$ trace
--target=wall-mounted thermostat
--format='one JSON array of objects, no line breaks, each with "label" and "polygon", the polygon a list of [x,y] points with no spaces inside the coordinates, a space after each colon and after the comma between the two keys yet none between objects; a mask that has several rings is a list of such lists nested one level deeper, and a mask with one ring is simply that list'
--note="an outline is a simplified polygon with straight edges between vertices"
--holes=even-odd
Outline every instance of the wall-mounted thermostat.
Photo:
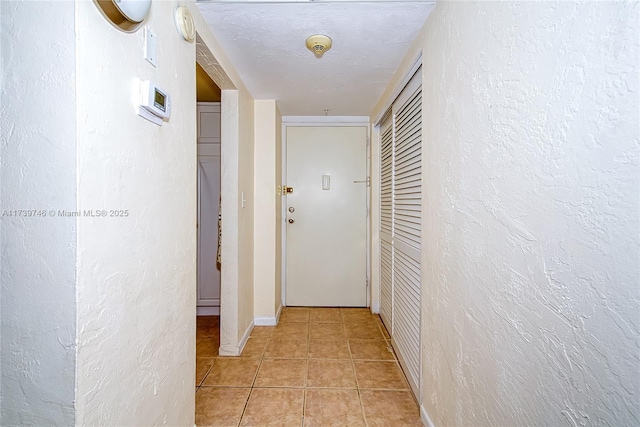
[{"label": "wall-mounted thermostat", "polygon": [[138,114],[148,120],[158,125],[162,125],[163,119],[169,119],[171,112],[171,105],[170,96],[167,92],[156,86],[153,82],[146,80],[140,82],[141,90],[141,97]]}]

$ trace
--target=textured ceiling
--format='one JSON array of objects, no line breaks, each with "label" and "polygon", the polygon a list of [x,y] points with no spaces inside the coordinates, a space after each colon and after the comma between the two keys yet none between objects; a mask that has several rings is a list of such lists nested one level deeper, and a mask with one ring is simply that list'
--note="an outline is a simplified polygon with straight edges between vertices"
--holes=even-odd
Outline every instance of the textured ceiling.
[{"label": "textured ceiling", "polygon": [[[369,115],[433,7],[434,2],[351,2],[334,2],[252,3],[198,2],[198,7],[230,58],[255,99],[276,99],[282,115],[325,115],[325,108],[330,116],[353,115]],[[320,60],[306,49],[305,41],[308,36],[316,33],[326,34],[333,39],[333,46]]]}]

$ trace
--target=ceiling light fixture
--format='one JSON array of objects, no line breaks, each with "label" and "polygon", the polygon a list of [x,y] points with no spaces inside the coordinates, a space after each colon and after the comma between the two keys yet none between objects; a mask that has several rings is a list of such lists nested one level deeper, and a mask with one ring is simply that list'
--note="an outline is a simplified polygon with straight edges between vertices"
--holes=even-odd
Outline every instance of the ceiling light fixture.
[{"label": "ceiling light fixture", "polygon": [[308,49],[312,52],[319,58],[327,51],[331,48],[332,44],[332,39],[325,35],[316,34],[316,35],[309,36],[306,40],[306,45]]}]

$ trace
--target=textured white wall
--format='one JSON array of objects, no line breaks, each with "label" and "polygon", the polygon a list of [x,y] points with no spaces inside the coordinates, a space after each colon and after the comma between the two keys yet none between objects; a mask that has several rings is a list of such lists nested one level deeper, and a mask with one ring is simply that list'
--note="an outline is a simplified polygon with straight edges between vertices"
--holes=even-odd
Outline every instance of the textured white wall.
[{"label": "textured white wall", "polygon": [[254,104],[255,110],[255,141],[254,174],[255,201],[254,208],[254,316],[258,319],[275,319],[276,311],[276,268],[277,264],[275,247],[276,235],[276,153],[277,141],[276,104],[275,100],[255,100]]},{"label": "textured white wall", "polygon": [[[423,165],[425,196],[423,207],[423,404],[436,426],[463,425],[636,425],[640,422],[638,367],[640,358],[639,189],[638,69],[639,11],[637,2],[478,2],[439,2],[409,55],[423,49]],[[408,58],[394,81],[409,67]]]},{"label": "textured white wall", "polygon": [[425,180],[423,262],[424,403],[437,425],[557,424],[583,424],[635,425],[640,422],[638,369],[640,353],[640,281],[638,123],[639,3],[562,2],[558,3],[502,3],[440,3],[428,21],[424,47],[424,103]]},{"label": "textured white wall", "polygon": [[239,288],[238,284],[239,276],[239,231],[238,226],[240,198],[237,175],[238,171],[238,144],[234,143],[238,138],[239,128],[238,105],[238,90],[223,90],[221,104],[221,200],[222,225],[223,231],[221,250],[222,254],[221,279],[220,346],[219,351],[220,355],[238,355],[241,350],[239,346]]},{"label": "textured white wall", "polygon": [[[276,193],[276,235],[273,249],[276,255],[275,284],[275,311],[277,316],[282,307],[282,254],[283,223],[282,206],[284,198]],[[276,185],[282,185],[282,115],[276,103],[276,123],[275,127],[276,133],[276,168],[275,172],[276,176]]]},{"label": "textured white wall", "polygon": [[236,90],[222,91],[222,124],[221,129],[222,141],[221,145],[222,157],[222,224],[223,229],[222,252],[221,311],[221,340],[219,354],[233,356],[240,354],[243,346],[242,339],[244,332],[248,327],[241,318],[240,305],[241,292],[240,285],[240,245],[240,211],[242,203],[242,194],[239,189],[239,146],[238,142],[242,117],[239,116],[240,91]]},{"label": "textured white wall", "polygon": [[[178,3],[174,1],[154,1],[146,24],[158,37],[158,67],[154,67],[143,60],[143,31],[129,34],[118,31],[103,18],[92,1],[79,1],[77,5],[78,202],[80,209],[126,209],[130,214],[125,218],[81,218],[78,225],[78,296],[77,423],[81,425],[194,425],[196,204],[196,143],[195,46],[181,39],[175,28],[173,12]],[[137,116],[137,78],[152,79],[172,96],[171,120],[159,127]]]},{"label": "textured white wall", "polygon": [[238,279],[238,340],[247,336],[253,323],[254,313],[254,285],[253,281],[254,245],[254,169],[254,101],[248,91],[239,91],[238,111],[241,119],[238,136],[238,185],[240,193],[244,193],[245,208],[239,207],[238,222],[239,226],[238,241],[238,268],[239,272]]},{"label": "textured white wall", "polygon": [[1,15],[1,146],[1,195],[0,210],[25,209],[45,209],[47,217],[1,217],[1,368],[0,384],[1,404],[0,425],[74,425],[74,407],[76,312],[75,308],[76,280],[75,270],[77,222],[75,218],[51,217],[48,210],[76,210],[76,180],[75,61],[74,2],[1,1]]}]

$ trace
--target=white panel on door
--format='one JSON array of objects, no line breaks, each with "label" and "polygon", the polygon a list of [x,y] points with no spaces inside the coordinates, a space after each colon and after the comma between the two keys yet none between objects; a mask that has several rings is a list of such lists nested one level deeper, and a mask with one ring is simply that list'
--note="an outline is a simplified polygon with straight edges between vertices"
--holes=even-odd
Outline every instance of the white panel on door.
[{"label": "white panel on door", "polygon": [[221,138],[221,122],[220,103],[198,103],[197,112],[198,110],[198,144],[220,144]]}]

